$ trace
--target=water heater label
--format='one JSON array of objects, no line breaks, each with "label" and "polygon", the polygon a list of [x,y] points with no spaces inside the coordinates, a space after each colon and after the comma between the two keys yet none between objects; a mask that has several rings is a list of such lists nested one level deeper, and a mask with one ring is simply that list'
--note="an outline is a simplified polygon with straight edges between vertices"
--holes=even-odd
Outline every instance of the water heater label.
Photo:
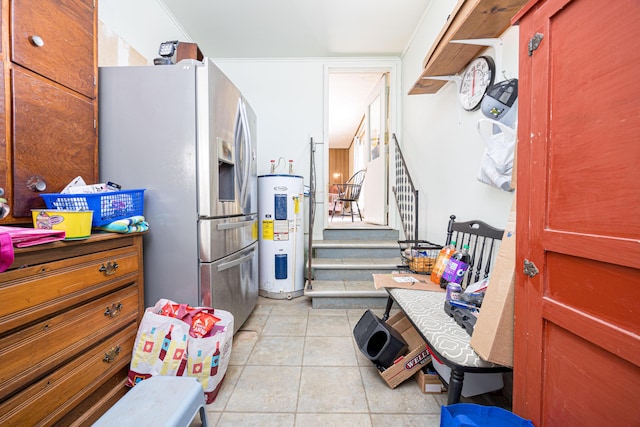
[{"label": "water heater label", "polygon": [[273,240],[274,238],[274,221],[272,220],[263,220],[262,223],[262,239],[265,240]]},{"label": "water heater label", "polygon": [[273,241],[289,241],[289,227],[288,225],[289,221],[285,220],[275,220],[273,227]]},{"label": "water heater label", "polygon": [[287,194],[274,194],[274,200],[275,220],[287,220]]}]

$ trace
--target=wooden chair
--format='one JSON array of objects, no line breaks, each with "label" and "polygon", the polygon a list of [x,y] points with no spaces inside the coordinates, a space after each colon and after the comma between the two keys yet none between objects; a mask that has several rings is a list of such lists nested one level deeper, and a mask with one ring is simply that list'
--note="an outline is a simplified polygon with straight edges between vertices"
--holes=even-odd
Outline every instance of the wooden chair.
[{"label": "wooden chair", "polygon": [[471,260],[469,268],[461,284],[463,289],[470,284],[488,277],[496,255],[498,247],[503,235],[504,231],[491,226],[482,221],[476,220],[464,222],[455,222],[456,216],[451,214],[448,225],[445,245],[449,245],[452,241],[456,241],[456,248],[461,249],[465,244],[469,246],[469,252],[471,256]]},{"label": "wooden chair", "polygon": [[331,218],[332,221],[335,214],[337,202],[342,204],[342,211],[341,215],[343,218],[346,204],[348,202],[350,206],[351,216],[352,222],[354,222],[353,207],[353,202],[356,205],[361,222],[362,218],[358,202],[362,186],[365,176],[366,170],[360,170],[353,175],[345,184],[336,184],[338,191],[338,196],[334,201],[334,205]]},{"label": "wooden chair", "polygon": [[[387,320],[394,301],[410,320],[425,341],[432,356],[451,369],[448,392],[448,404],[459,403],[462,391],[465,373],[493,373],[510,371],[511,368],[485,361],[470,347],[471,336],[444,311],[444,293],[410,289],[388,288],[389,297],[383,319]],[[489,277],[504,231],[493,227],[481,221],[455,222],[456,217],[451,215],[447,230],[446,245],[455,240],[458,249],[468,244],[471,257],[470,267],[462,282],[463,288],[484,278]]]}]

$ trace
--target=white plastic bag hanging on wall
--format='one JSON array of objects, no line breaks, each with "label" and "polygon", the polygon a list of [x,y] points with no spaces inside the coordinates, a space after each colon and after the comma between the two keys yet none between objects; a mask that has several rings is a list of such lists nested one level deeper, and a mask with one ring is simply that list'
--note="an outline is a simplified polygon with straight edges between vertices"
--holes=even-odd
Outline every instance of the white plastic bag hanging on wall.
[{"label": "white plastic bag hanging on wall", "polygon": [[481,182],[488,184],[505,191],[511,191],[511,182],[514,157],[516,134],[514,129],[500,122],[490,119],[480,119],[477,124],[477,129],[486,146],[481,163],[477,178]]}]

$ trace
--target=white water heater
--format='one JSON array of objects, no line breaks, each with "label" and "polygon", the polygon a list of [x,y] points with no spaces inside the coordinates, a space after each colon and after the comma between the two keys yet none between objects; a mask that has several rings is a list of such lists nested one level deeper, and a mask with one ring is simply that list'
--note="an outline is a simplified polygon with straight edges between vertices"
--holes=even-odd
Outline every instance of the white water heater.
[{"label": "white water heater", "polygon": [[303,221],[304,187],[302,176],[281,174],[258,175],[259,248],[259,295],[266,297],[278,299],[289,299],[303,295],[304,291],[304,236]]}]

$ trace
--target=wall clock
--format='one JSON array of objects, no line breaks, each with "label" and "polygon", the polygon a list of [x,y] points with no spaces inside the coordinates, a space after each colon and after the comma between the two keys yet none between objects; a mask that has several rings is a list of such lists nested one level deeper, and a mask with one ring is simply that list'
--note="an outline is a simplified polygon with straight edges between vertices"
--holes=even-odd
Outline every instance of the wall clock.
[{"label": "wall clock", "polygon": [[468,111],[472,111],[478,109],[487,90],[493,83],[495,75],[495,64],[492,58],[487,56],[480,56],[471,61],[465,70],[461,80],[458,99],[462,108]]}]

